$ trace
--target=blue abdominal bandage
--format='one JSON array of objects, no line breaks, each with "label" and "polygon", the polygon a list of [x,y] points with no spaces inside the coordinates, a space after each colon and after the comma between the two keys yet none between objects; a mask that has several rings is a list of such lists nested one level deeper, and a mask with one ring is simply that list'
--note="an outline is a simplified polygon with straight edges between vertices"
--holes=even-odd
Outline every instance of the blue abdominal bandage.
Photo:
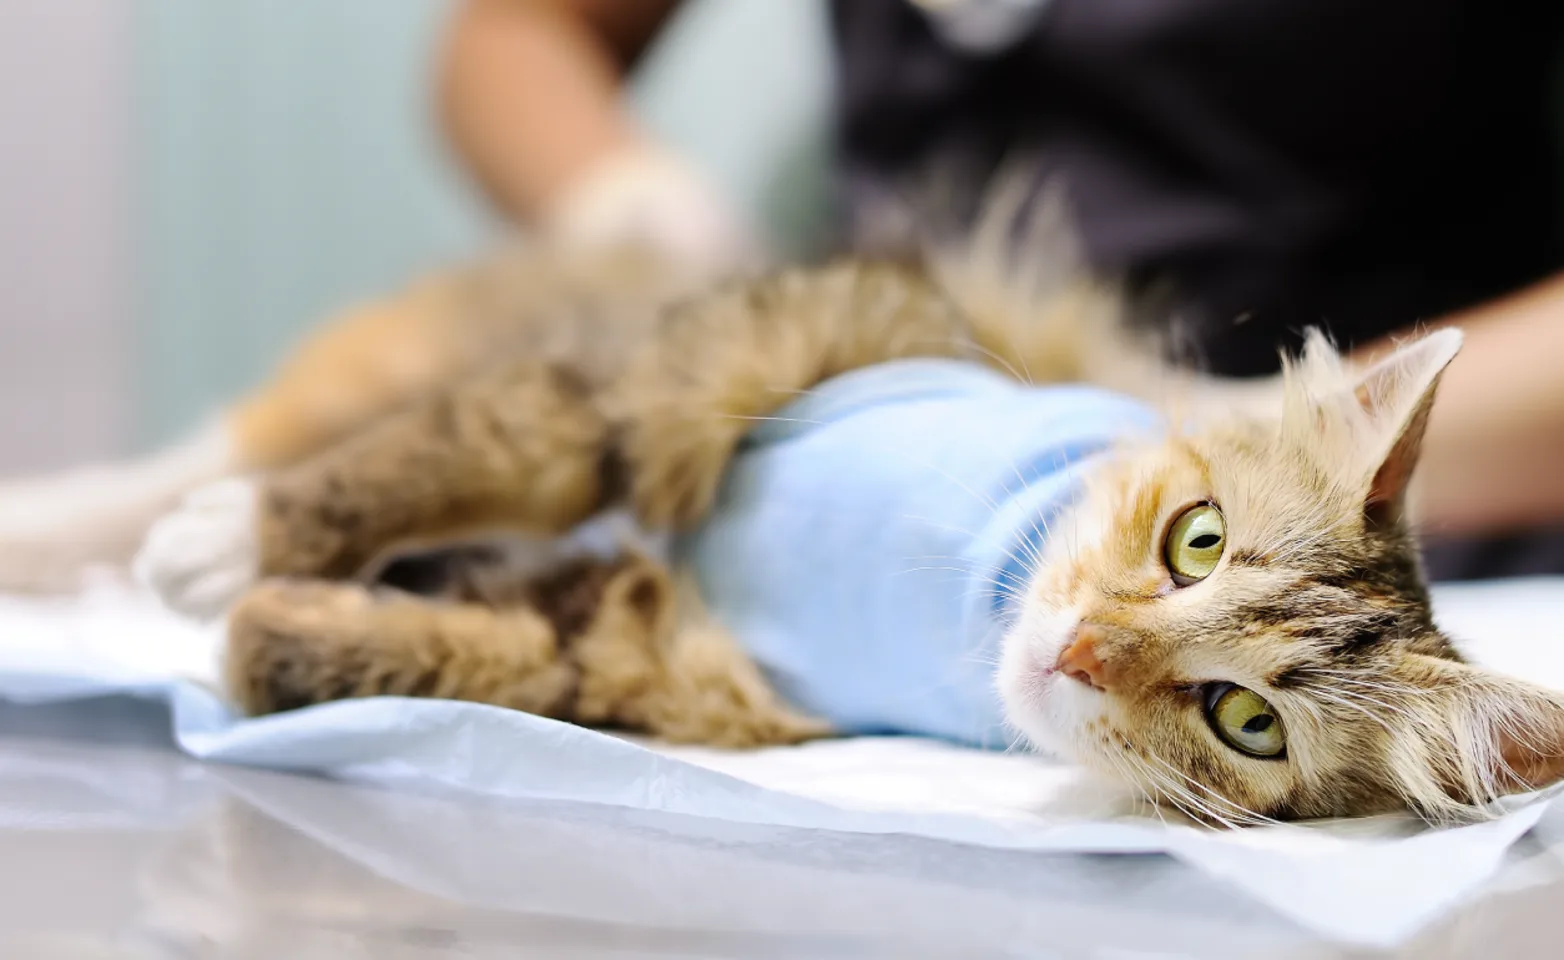
[{"label": "blue abdominal bandage", "polygon": [[1160,421],[1151,409],[1125,397],[1085,386],[1027,386],[970,362],[910,359],[855,371],[827,382],[756,427],[735,458],[710,518],[676,545],[716,619],[735,635],[789,702],[834,724],[842,733],[923,735],[975,746],[1003,746],[1006,740],[994,676],[1003,631],[1053,519],[1077,492],[1083,469],[1116,440],[1155,429]]}]

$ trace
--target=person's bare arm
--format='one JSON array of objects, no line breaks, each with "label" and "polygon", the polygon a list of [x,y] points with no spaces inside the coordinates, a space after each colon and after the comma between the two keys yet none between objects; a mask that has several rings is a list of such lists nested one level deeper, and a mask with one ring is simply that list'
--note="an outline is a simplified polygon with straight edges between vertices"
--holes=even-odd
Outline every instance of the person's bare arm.
[{"label": "person's bare arm", "polygon": [[639,137],[621,105],[620,85],[624,72],[649,41],[678,0],[463,0],[451,25],[441,69],[440,108],[445,130],[457,154],[502,213],[522,223],[536,221],[587,169],[635,143]]},{"label": "person's bare arm", "polygon": [[[1466,333],[1465,347],[1444,376],[1425,440],[1419,473],[1416,509],[1420,526],[1434,534],[1468,534],[1498,532],[1564,521],[1564,274],[1505,298],[1441,319],[1431,327],[1457,326]],[[1389,346],[1381,342],[1360,352],[1372,357]]]},{"label": "person's bare arm", "polygon": [[443,122],[456,154],[504,218],[566,244],[589,245],[644,242],[700,271],[722,271],[755,257],[759,244],[719,190],[691,165],[642,134],[625,111],[620,93],[623,76],[674,9],[679,0],[462,0],[449,35],[441,82]]}]

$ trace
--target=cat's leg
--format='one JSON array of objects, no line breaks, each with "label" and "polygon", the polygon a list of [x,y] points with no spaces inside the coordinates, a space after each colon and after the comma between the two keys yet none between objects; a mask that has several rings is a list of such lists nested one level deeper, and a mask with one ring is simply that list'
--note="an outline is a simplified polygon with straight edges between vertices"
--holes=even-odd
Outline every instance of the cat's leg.
[{"label": "cat's leg", "polygon": [[227,691],[247,713],[261,714],[346,698],[385,695],[436,697],[486,703],[583,724],[641,731],[676,741],[736,746],[794,742],[827,734],[826,727],[783,706],[739,647],[709,628],[680,628],[666,573],[653,562],[633,558],[585,567],[503,604],[422,597],[353,584],[318,581],[266,581],[250,591],[230,614],[224,672]]},{"label": "cat's leg", "polygon": [[561,654],[553,626],[537,612],[526,608],[498,609],[471,603],[454,603],[351,583],[309,580],[271,580],[255,586],[235,608],[230,618],[222,671],[227,694],[248,714],[265,714],[346,698],[388,695],[466,699],[558,718],[570,704],[577,676]]},{"label": "cat's leg", "polygon": [[223,420],[242,471],[269,470],[293,464],[330,446],[392,410],[439,388],[471,364],[471,345],[462,343],[460,316],[465,307],[467,275],[460,271],[428,278],[391,297],[363,305],[338,316],[304,339],[264,387],[234,405]]},{"label": "cat's leg", "polygon": [[654,529],[691,523],[704,513],[737,442],[762,418],[825,378],[887,359],[962,354],[964,320],[920,274],[895,266],[846,264],[815,271],[791,271],[718,291],[666,312],[655,336],[620,378],[598,390],[563,365],[529,361],[458,386],[295,467],[260,480],[235,481],[194,494],[188,505],[160,523],[149,536],[140,566],[171,605],[192,614],[215,614],[259,576],[286,575],[337,578],[352,576],[393,548],[509,527],[544,536],[564,532],[629,492],[641,520]]},{"label": "cat's leg", "polygon": [[350,578],[397,550],[509,529],[540,535],[563,534],[596,512],[615,491],[615,472],[605,460],[612,434],[587,385],[556,364],[521,362],[446,390],[297,465],[255,478],[235,478],[193,491],[181,507],[152,527],[136,565],[172,607],[198,616],[219,613],[258,578],[274,576]]},{"label": "cat's leg", "polygon": [[450,320],[457,307],[457,277],[443,277],[417,285],[401,295],[343,314],[306,339],[270,381],[185,441],[144,458],[77,469],[55,475],[0,482],[0,591],[59,592],[75,589],[87,567],[127,565],[154,520],[176,506],[185,492],[218,478],[285,465],[321,449],[347,433],[449,380],[462,363]]}]

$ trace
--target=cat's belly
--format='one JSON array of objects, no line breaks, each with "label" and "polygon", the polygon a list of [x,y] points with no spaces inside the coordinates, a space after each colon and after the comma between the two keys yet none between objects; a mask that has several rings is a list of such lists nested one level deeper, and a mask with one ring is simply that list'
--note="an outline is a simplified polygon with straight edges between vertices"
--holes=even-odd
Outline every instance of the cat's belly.
[{"label": "cat's belly", "polygon": [[1041,546],[1048,519],[1066,507],[1093,452],[1150,418],[1144,408],[1116,396],[1079,388],[1028,388],[957,363],[921,361],[863,371],[835,380],[786,412],[794,426],[762,435],[736,458],[712,518],[677,546],[714,616],[735,635],[789,701],[850,733],[902,733],[1002,748],[1009,741],[994,676],[1009,598],[1029,576],[1024,559]]},{"label": "cat's belly", "polygon": [[[913,733],[977,743],[1002,741],[1002,715],[992,679],[1000,628],[987,603],[991,584],[984,560],[970,556],[962,537],[941,526],[922,527],[917,519],[886,523],[887,514],[852,503],[835,492],[810,502],[784,494],[767,497],[742,511],[724,510],[690,542],[686,555],[710,612],[738,638],[787,700],[847,733]],[[917,508],[902,498],[908,510],[888,516],[918,517]],[[771,464],[754,465],[771,474]]]}]

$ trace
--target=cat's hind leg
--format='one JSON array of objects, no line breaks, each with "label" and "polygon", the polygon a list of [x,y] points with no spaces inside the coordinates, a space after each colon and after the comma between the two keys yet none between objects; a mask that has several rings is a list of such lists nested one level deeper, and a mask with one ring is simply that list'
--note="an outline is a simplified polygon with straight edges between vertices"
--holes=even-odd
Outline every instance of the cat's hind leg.
[{"label": "cat's hind leg", "polygon": [[643,732],[676,741],[731,746],[789,743],[826,734],[826,727],[782,705],[746,656],[721,633],[680,623],[667,573],[652,561],[634,557],[572,565],[548,576],[497,592],[485,587],[453,597],[425,597],[349,583],[276,580],[252,589],[231,613],[223,669],[227,691],[248,714],[263,714],[347,698],[386,695],[445,698],[491,704],[585,725]]},{"label": "cat's hind leg", "polygon": [[391,296],[361,304],[337,315],[304,338],[260,389],[234,403],[223,419],[243,471],[269,470],[293,464],[332,445],[393,410],[435,390],[475,364],[471,354],[478,345],[463,342],[461,318],[468,309],[464,292],[466,273],[455,271],[426,278]]},{"label": "cat's hind leg", "polygon": [[615,481],[604,454],[611,446],[611,426],[594,405],[590,387],[556,364],[521,362],[449,389],[297,465],[258,478],[234,479],[193,492],[182,507],[154,525],[136,562],[141,574],[175,610],[204,617],[221,612],[257,579],[274,576],[351,579],[394,552],[512,529],[541,537],[565,533],[601,509],[612,496]]},{"label": "cat's hind leg", "polygon": [[447,602],[350,583],[276,580],[259,584],[231,614],[222,668],[225,690],[247,714],[266,714],[342,699],[383,695],[465,699],[556,717],[567,711],[573,696],[577,673],[561,654],[553,626],[536,611]]}]

